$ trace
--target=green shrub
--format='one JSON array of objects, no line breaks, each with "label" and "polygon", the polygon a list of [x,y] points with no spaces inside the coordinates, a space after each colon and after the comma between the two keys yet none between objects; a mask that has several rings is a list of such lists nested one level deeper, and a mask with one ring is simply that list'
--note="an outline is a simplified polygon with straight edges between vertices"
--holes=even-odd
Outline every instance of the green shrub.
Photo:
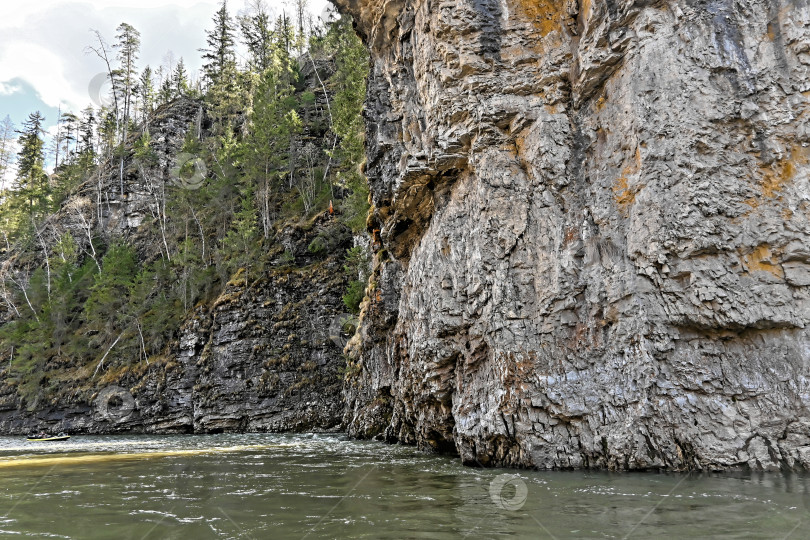
[{"label": "green shrub", "polygon": [[365,289],[365,283],[358,280],[354,280],[350,282],[347,292],[343,297],[343,301],[346,307],[353,313],[358,313],[360,305],[364,297]]}]

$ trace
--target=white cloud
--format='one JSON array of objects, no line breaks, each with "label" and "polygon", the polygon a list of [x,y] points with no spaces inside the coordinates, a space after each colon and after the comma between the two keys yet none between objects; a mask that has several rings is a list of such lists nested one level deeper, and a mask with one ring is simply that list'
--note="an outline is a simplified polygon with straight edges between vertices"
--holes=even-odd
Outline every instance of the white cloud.
[{"label": "white cloud", "polygon": [[[194,74],[201,66],[199,49],[205,45],[205,30],[210,27],[213,15],[220,4],[219,0],[114,0],[88,2],[65,0],[0,0],[0,95],[7,95],[16,89],[9,81],[20,79],[30,84],[45,104],[53,107],[62,106],[77,112],[91,103],[90,81],[105,68],[98,58],[86,53],[86,48],[94,39],[89,29],[98,29],[109,42],[113,41],[116,27],[124,20],[136,27],[142,34],[140,67],[148,65],[155,67],[163,63],[168,51],[177,59],[183,56],[190,73]],[[325,9],[328,0],[310,0],[310,11],[317,16]],[[232,16],[244,8],[244,0],[229,0],[228,5]],[[268,5],[276,10],[285,8],[285,0],[268,0]]]},{"label": "white cloud", "polygon": [[11,95],[24,90],[20,84],[9,81],[10,82],[0,82],[0,95]]},{"label": "white cloud", "polygon": [[[83,94],[77,87],[77,82],[69,80],[65,71],[65,61],[57,54],[41,45],[31,43],[18,40],[10,41],[4,40],[0,48],[0,73],[13,74],[13,78],[27,81],[36,91],[44,102],[48,105],[56,107],[64,103],[77,111],[88,102],[87,93]],[[10,86],[6,83],[0,83],[4,86]]]}]

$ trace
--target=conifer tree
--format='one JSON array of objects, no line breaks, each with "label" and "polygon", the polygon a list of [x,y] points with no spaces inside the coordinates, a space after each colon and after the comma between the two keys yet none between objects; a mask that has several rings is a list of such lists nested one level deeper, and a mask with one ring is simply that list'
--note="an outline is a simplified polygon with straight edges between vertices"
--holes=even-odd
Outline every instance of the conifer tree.
[{"label": "conifer tree", "polygon": [[74,143],[73,152],[77,151],[75,146],[78,142],[80,121],[78,116],[72,112],[67,112],[63,114],[64,137],[63,141],[65,146],[63,154],[67,160],[71,155],[71,143]]},{"label": "conifer tree", "polygon": [[127,124],[131,116],[134,93],[138,79],[135,64],[138,58],[140,50],[140,33],[132,26],[126,23],[121,23],[117,29],[118,33],[116,36],[117,42],[114,46],[118,51],[119,68],[114,72],[113,84],[118,85],[122,99],[123,137],[126,138]]},{"label": "conifer tree", "polygon": [[294,78],[290,60],[283,49],[275,49],[271,67],[265,70],[255,92],[250,133],[245,142],[249,170],[259,183],[256,192],[265,238],[269,235],[271,226],[270,203],[271,192],[279,188],[283,178],[289,177],[291,184],[293,178],[291,149],[293,140],[301,132],[301,123],[296,110],[298,104],[295,95]]},{"label": "conifer tree", "polygon": [[155,90],[153,80],[153,73],[151,67],[146,66],[143,71],[140,77],[138,87],[138,93],[141,101],[142,117],[143,124],[147,124],[154,107],[155,95]]},{"label": "conifer tree", "polygon": [[247,13],[240,16],[238,20],[243,43],[247,46],[251,67],[258,73],[262,73],[270,67],[274,40],[274,35],[270,15],[264,0],[254,0],[249,4]]},{"label": "conifer tree", "polygon": [[207,32],[207,48],[202,50],[204,63],[203,72],[207,81],[210,86],[218,84],[222,78],[231,75],[230,67],[236,64],[234,48],[235,44],[233,24],[227,9],[227,0],[223,0],[221,7],[216,13],[213,20],[214,28]]},{"label": "conifer tree", "polygon": [[56,129],[55,133],[51,141],[51,148],[50,152],[54,155],[54,168],[59,168],[59,163],[60,153],[64,135],[63,130],[63,115],[61,111],[61,105],[60,105],[57,112]]},{"label": "conifer tree", "polygon": [[214,132],[220,136],[228,126],[233,126],[235,118],[241,113],[245,106],[246,101],[243,95],[243,81],[235,59],[233,26],[227,10],[227,3],[223,0],[221,7],[217,12],[214,18],[214,28],[207,33],[208,49],[202,49],[204,62],[203,72],[207,87],[206,98],[210,105],[210,112],[214,122]]},{"label": "conifer tree", "polygon": [[32,218],[37,211],[44,211],[47,199],[48,189],[47,176],[44,169],[44,154],[43,125],[45,118],[37,111],[30,114],[27,120],[23,123],[22,130],[18,131],[20,135],[19,140],[20,150],[18,154],[18,163],[16,191],[26,204],[29,214]]},{"label": "conifer tree", "polygon": [[188,80],[183,58],[181,57],[178,62],[173,74],[171,83],[175,96],[181,97],[187,94],[189,87]]},{"label": "conifer tree", "polygon": [[127,301],[129,291],[138,272],[136,255],[130,246],[120,243],[112,245],[102,259],[101,272],[97,274],[89,296],[85,304],[85,317],[91,327],[101,332],[103,337],[110,339],[123,329],[122,318]]},{"label": "conifer tree", "polygon": [[[117,42],[114,46],[118,51],[119,68],[113,72],[113,85],[119,88],[118,94],[122,96],[122,111],[116,111],[115,119],[121,119],[119,125],[119,141],[125,144],[129,130],[133,100],[137,83],[137,74],[135,63],[138,58],[140,47],[140,33],[133,27],[126,23],[121,23],[117,29],[118,33],[116,36]],[[122,152],[119,162],[120,195],[124,196],[124,158]]]},{"label": "conifer tree", "polygon": [[350,225],[356,230],[363,228],[368,209],[367,197],[368,193],[367,181],[361,170],[361,165],[365,157],[365,128],[362,116],[362,111],[366,97],[366,79],[368,71],[368,53],[353,29],[350,17],[344,16],[333,23],[327,36],[327,44],[335,50],[336,71],[329,81],[334,90],[334,97],[332,105],[333,121],[332,129],[339,143],[332,155],[338,163],[339,171],[336,183],[348,188],[351,194],[344,204],[344,210]]},{"label": "conifer tree", "polygon": [[96,153],[94,143],[95,135],[94,135],[97,123],[94,109],[88,106],[83,112],[77,128],[79,134],[77,143],[81,154],[92,156]]},{"label": "conifer tree", "polygon": [[168,103],[174,99],[175,95],[170,74],[164,75],[162,65],[159,70],[160,76],[160,88],[158,92],[158,102],[162,104]]},{"label": "conifer tree", "polygon": [[307,21],[309,0],[294,0],[295,13],[297,29],[297,34],[295,37],[295,43],[298,54],[302,55],[306,46],[307,36]]}]

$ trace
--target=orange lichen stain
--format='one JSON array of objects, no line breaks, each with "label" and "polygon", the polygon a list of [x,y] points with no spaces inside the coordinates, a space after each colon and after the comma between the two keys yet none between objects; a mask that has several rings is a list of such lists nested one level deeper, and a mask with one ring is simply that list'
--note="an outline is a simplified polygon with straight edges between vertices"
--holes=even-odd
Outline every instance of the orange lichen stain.
[{"label": "orange lichen stain", "polygon": [[526,138],[528,134],[528,130],[524,130],[514,138],[514,142],[518,157],[519,156],[526,156]]},{"label": "orange lichen stain", "polygon": [[779,279],[784,279],[784,273],[781,267],[775,262],[769,246],[763,243],[748,254],[744,256],[744,261],[749,272],[762,271],[770,273]]},{"label": "orange lichen stain", "polygon": [[512,0],[510,3],[516,8],[516,12],[523,18],[527,19],[539,30],[542,37],[544,37],[552,32],[561,28],[561,22],[564,14],[561,6],[565,5],[564,3],[552,0]]},{"label": "orange lichen stain", "polygon": [[794,179],[800,167],[805,166],[810,162],[807,150],[798,146],[794,146],[791,150],[789,156],[773,164],[769,167],[765,169],[761,185],[762,196],[771,199],[777,197],[783,188]]},{"label": "orange lichen stain", "polygon": [[601,97],[596,101],[595,106],[597,111],[602,111],[604,108],[606,103],[606,99],[603,97]]},{"label": "orange lichen stain", "polygon": [[767,31],[765,35],[766,40],[772,42],[776,39],[776,26],[779,22],[773,20],[768,23],[767,27]]},{"label": "orange lichen stain", "polygon": [[580,7],[579,11],[580,15],[586,18],[590,16],[591,12],[591,0],[580,0]]},{"label": "orange lichen stain", "polygon": [[566,247],[570,245],[579,238],[579,234],[578,230],[574,227],[568,227],[565,232],[565,235],[563,241],[563,246]]},{"label": "orange lichen stain", "polygon": [[629,177],[639,173],[642,165],[641,149],[638,146],[636,149],[634,162],[625,167],[622,171],[621,175],[616,181],[613,187],[614,197],[623,214],[625,214],[629,208],[635,201],[636,196],[643,186],[638,186],[630,187],[629,182]]}]

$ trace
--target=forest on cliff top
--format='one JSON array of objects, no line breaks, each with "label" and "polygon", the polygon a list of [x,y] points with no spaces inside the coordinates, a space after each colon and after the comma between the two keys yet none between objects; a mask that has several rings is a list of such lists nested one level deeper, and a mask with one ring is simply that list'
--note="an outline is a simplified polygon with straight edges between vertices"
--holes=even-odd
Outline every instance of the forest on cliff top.
[{"label": "forest on cliff top", "polygon": [[[97,31],[87,49],[107,73],[100,82],[100,106],[61,114],[51,146],[46,144],[42,114],[33,111],[23,126],[1,125],[0,165],[5,173],[17,153],[13,184],[2,192],[0,203],[0,297],[4,324],[0,328],[0,353],[5,384],[13,386],[31,409],[51,395],[59,382],[43,375],[51,370],[72,369],[88,380],[109,369],[130,369],[160,357],[175,340],[182,321],[199,305],[212,303],[229,283],[255,281],[266,268],[295,267],[296,259],[278,232],[286,226],[306,227],[324,215],[357,234],[365,228],[369,193],[363,173],[364,141],[362,113],[369,59],[347,16],[312,22],[301,9],[275,17],[261,0],[235,17],[223,1],[200,49],[205,64],[200,80],[190,80],[182,58],[170,69],[139,66],[140,32],[128,23],[120,23],[111,42]],[[350,286],[343,297],[348,310],[357,311],[365,286],[366,249],[360,244],[345,254]],[[330,237],[320,235],[307,246],[313,256],[333,248]],[[46,156],[56,165],[52,173],[46,172]]]}]

